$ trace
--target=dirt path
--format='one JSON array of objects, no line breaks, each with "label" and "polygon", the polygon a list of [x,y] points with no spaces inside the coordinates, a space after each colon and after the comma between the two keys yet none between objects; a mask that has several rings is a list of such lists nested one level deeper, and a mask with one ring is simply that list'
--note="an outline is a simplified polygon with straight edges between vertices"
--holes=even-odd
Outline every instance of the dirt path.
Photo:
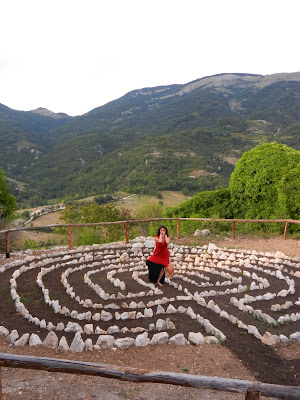
[{"label": "dirt path", "polygon": [[[225,398],[224,393],[220,391],[178,387],[173,385],[130,383],[110,379],[55,373],[49,373],[41,371],[15,370],[4,368],[2,373],[3,379],[3,400],[20,398],[25,400],[40,399],[52,400],[58,399],[127,399],[152,400],[156,399],[165,400],[172,398],[172,400],[193,399],[213,399],[220,400]],[[220,345],[209,345],[196,348],[192,346],[184,346],[184,351],[167,345],[144,348],[130,348],[126,351],[116,350],[104,350],[78,354],[57,352],[42,348],[29,349],[27,346],[21,349],[9,348],[1,339],[0,344],[0,351],[41,356],[54,358],[73,359],[104,364],[130,366],[144,369],[196,374],[209,376],[234,377],[240,379],[252,380],[253,378],[240,361],[233,356],[226,348]],[[227,393],[225,399],[244,399],[244,395]]]}]

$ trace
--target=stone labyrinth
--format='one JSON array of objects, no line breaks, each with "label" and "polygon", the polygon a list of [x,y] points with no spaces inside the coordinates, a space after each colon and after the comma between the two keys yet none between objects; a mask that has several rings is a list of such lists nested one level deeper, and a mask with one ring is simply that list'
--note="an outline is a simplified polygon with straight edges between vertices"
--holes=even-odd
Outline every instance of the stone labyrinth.
[{"label": "stone labyrinth", "polygon": [[[221,249],[213,244],[197,247],[169,245],[170,261],[174,264],[175,272],[173,279],[166,278],[165,285],[160,289],[148,281],[146,259],[153,252],[154,239],[139,237],[129,243],[121,242],[103,245],[83,246],[70,250],[63,248],[54,248],[50,253],[29,251],[18,253],[19,259],[0,267],[1,281],[4,286],[7,281],[7,299],[1,299],[0,334],[5,335],[8,343],[15,346],[32,346],[41,345],[55,349],[79,352],[86,350],[99,350],[105,348],[118,348],[125,349],[131,346],[141,346],[165,344],[182,345],[189,343],[196,345],[224,342],[229,332],[251,334],[259,341],[271,345],[281,342],[300,341],[300,300],[299,296],[300,260],[287,257],[281,253],[260,253],[253,251]],[[9,312],[9,305],[14,309]]]}]

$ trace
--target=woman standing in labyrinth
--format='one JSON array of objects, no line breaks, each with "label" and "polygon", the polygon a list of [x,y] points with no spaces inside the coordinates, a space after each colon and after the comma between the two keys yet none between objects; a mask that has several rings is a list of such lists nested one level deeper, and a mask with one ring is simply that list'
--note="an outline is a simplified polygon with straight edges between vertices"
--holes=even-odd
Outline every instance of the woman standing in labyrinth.
[{"label": "woman standing in labyrinth", "polygon": [[167,246],[170,242],[170,238],[168,234],[168,229],[163,225],[158,228],[156,235],[154,239],[155,241],[155,249],[152,256],[147,259],[146,264],[148,266],[149,274],[149,281],[155,283],[159,286],[163,286],[165,279],[165,269],[169,264],[169,251]]}]

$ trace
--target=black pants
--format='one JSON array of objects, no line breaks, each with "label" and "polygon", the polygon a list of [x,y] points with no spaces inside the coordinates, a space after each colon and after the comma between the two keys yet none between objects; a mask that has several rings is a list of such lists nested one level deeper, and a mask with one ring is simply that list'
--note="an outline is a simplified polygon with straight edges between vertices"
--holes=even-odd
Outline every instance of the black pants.
[{"label": "black pants", "polygon": [[[147,267],[148,265],[149,277],[149,281],[155,283],[157,282],[161,270],[165,268],[165,266],[161,264],[157,264],[147,260],[146,263]],[[161,279],[160,278],[160,283],[164,284],[165,280],[165,275],[164,273]]]}]

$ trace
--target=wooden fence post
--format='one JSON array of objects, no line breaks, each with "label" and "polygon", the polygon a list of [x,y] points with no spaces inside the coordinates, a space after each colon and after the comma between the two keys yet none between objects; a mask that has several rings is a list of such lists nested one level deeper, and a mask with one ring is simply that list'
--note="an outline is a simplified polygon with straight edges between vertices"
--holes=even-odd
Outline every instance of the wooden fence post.
[{"label": "wooden fence post", "polygon": [[10,239],[9,232],[6,232],[6,258],[10,258]]},{"label": "wooden fence post", "polygon": [[261,400],[261,393],[258,391],[247,391],[245,398],[245,400]]},{"label": "wooden fence post", "polygon": [[232,224],[232,239],[235,240],[235,221],[233,221]]},{"label": "wooden fence post", "polygon": [[0,400],[2,400],[2,379],[1,370],[1,366],[0,368]]},{"label": "wooden fence post", "polygon": [[72,228],[70,224],[69,227],[69,249],[72,249]]},{"label": "wooden fence post", "polygon": [[177,239],[181,238],[180,237],[180,219],[178,219],[177,222]]},{"label": "wooden fence post", "polygon": [[287,231],[288,223],[287,221],[285,224],[284,232],[284,236],[283,239],[286,240]]},{"label": "wooden fence post", "polygon": [[129,241],[129,225],[127,220],[125,223],[125,238],[127,244]]}]

